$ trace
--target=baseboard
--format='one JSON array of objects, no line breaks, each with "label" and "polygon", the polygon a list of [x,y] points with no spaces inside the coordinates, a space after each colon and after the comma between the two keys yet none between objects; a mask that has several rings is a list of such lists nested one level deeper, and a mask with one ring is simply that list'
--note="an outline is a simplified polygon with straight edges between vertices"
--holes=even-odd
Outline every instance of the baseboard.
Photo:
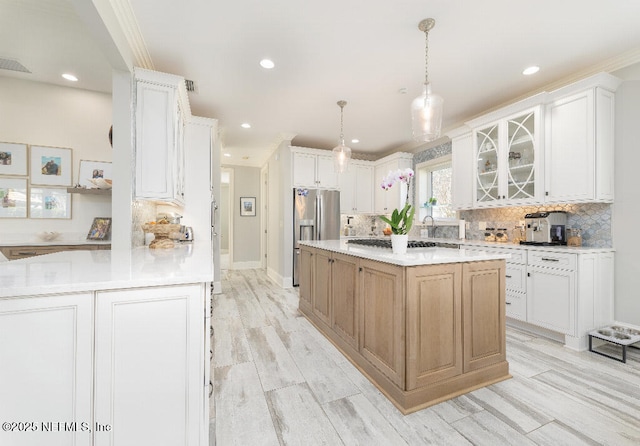
[{"label": "baseboard", "polygon": [[284,277],[271,268],[267,268],[267,276],[279,286],[283,288],[292,288],[293,286],[292,281],[292,277]]}]

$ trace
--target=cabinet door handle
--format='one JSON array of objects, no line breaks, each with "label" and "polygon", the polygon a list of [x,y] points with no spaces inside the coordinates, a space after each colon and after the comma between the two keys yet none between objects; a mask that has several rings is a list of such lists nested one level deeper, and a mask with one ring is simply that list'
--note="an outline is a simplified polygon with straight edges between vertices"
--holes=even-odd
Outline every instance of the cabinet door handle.
[{"label": "cabinet door handle", "polygon": [[18,252],[18,255],[37,255],[37,252]]},{"label": "cabinet door handle", "polygon": [[506,302],[506,305],[511,305],[511,302]]},{"label": "cabinet door handle", "polygon": [[511,275],[507,275],[504,277],[508,278],[512,278],[512,276]]},{"label": "cabinet door handle", "polygon": [[559,262],[559,259],[547,258],[543,258],[545,257],[541,258],[542,261]]}]

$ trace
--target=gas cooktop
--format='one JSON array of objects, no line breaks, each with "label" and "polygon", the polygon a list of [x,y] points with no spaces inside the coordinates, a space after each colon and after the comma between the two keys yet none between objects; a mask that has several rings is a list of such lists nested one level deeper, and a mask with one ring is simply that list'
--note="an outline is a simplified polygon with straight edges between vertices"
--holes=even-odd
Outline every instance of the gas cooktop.
[{"label": "gas cooktop", "polygon": [[[388,248],[392,247],[390,239],[368,238],[370,239],[349,239],[346,243],[361,245],[377,247]],[[409,240],[407,246],[409,248],[417,248],[432,247],[436,247],[437,243],[418,240]]]}]

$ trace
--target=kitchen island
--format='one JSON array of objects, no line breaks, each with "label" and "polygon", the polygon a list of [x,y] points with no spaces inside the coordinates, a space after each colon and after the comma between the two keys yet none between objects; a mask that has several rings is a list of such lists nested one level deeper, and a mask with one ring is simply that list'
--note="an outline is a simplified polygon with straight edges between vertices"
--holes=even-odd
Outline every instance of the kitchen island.
[{"label": "kitchen island", "polygon": [[109,444],[208,445],[208,425],[210,294],[209,285],[213,278],[210,250],[189,244],[166,250],[139,248],[124,252],[106,251],[69,251],[0,263],[0,410],[0,417],[10,427],[0,432],[0,444],[95,445]]},{"label": "kitchen island", "polygon": [[327,338],[405,414],[415,411],[510,377],[505,349],[505,254],[446,248],[415,248],[402,255],[392,254],[390,249],[351,246],[343,240],[301,242],[300,302],[299,309]]}]

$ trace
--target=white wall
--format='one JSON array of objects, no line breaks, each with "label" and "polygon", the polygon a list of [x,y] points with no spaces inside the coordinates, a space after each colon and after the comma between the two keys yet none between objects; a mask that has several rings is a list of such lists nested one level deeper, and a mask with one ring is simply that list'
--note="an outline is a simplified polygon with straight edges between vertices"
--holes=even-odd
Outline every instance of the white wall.
[{"label": "white wall", "polygon": [[[260,198],[260,169],[253,167],[229,166],[233,168],[233,210],[232,222],[233,230],[233,238],[232,249],[233,267],[260,267],[260,213],[261,209]],[[240,216],[240,197],[256,197],[256,216]]]},{"label": "white wall", "polygon": [[[46,146],[72,148],[73,170],[72,174],[73,184],[77,182],[80,159],[96,161],[112,161],[112,150],[108,138],[109,129],[112,123],[112,106],[111,95],[107,94],[16,79],[0,77],[0,140],[4,142],[12,142]],[[111,217],[111,196],[103,196],[72,194],[72,219],[0,219],[0,240],[3,233],[31,235],[44,230],[86,235],[94,217]]]},{"label": "white wall", "polygon": [[267,226],[267,232],[269,239],[267,247],[267,273],[277,283],[284,287],[291,287],[292,281],[292,269],[293,241],[292,237],[293,225],[293,204],[292,193],[290,141],[283,141],[268,160],[269,177],[268,182],[268,194],[269,212]]},{"label": "white wall", "polygon": [[625,81],[616,93],[616,141],[615,164],[615,202],[613,208],[613,245],[616,249],[615,258],[615,320],[640,327],[640,237],[638,237],[638,222],[640,222],[640,207],[638,197],[639,182],[638,177],[640,161],[640,80]]}]

